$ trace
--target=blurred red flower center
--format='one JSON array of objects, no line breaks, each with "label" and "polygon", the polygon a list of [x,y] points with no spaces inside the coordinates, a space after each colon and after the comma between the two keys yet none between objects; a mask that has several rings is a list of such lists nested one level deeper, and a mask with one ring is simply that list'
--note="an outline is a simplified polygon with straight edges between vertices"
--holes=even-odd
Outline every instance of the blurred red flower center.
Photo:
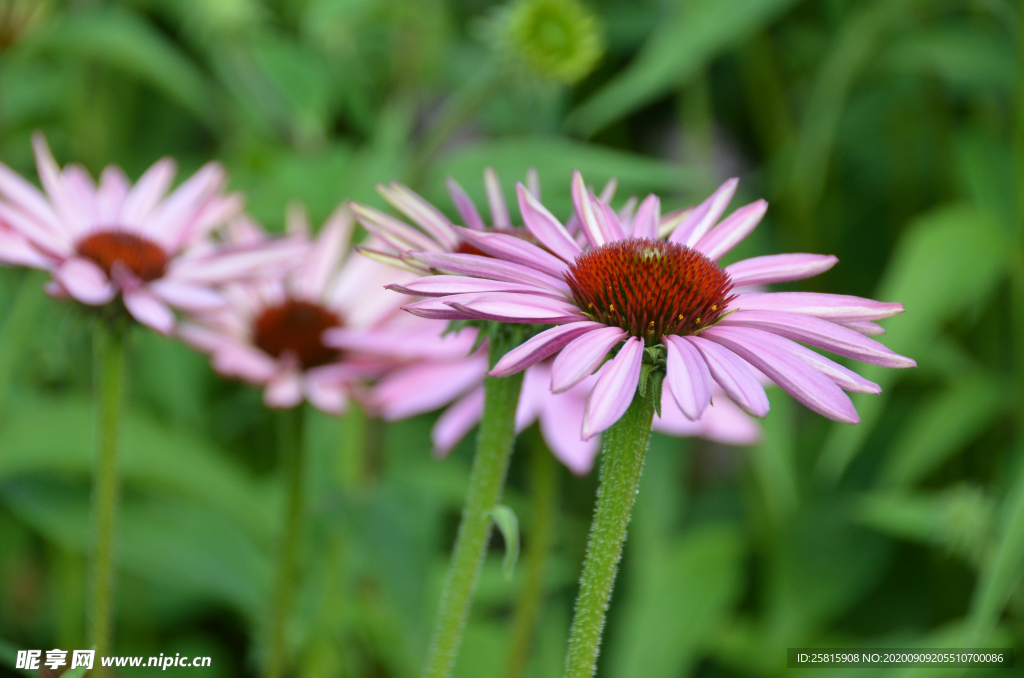
[{"label": "blurred red flower center", "polygon": [[674,243],[642,239],[632,239],[611,243],[583,253],[571,265],[566,280],[579,307],[598,322],[619,327],[651,344],[666,334],[688,335],[714,324],[721,316],[731,298],[732,280],[718,265],[696,250]]},{"label": "blurred red flower center", "polygon": [[298,359],[304,370],[331,362],[338,356],[338,351],[323,344],[321,338],[324,330],[342,325],[340,316],[317,303],[290,299],[280,304],[266,308],[256,318],[253,329],[253,343],[269,355],[279,357],[290,350]]},{"label": "blurred red flower center", "polygon": [[79,254],[95,262],[109,277],[115,261],[119,261],[142,280],[148,282],[159,278],[164,275],[169,259],[168,255],[161,246],[146,238],[133,233],[114,230],[95,231],[77,243],[76,249]]}]

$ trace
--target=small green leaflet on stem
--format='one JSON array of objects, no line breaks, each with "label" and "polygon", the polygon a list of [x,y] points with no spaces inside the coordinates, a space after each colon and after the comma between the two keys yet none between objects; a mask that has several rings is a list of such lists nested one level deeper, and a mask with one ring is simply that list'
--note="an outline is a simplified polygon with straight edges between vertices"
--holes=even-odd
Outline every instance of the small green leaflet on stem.
[{"label": "small green leaflet on stem", "polygon": [[513,575],[515,565],[518,559],[520,544],[518,520],[513,510],[509,506],[498,504],[488,512],[501,533],[505,543],[505,555],[503,560],[502,569],[506,580],[511,580]]}]

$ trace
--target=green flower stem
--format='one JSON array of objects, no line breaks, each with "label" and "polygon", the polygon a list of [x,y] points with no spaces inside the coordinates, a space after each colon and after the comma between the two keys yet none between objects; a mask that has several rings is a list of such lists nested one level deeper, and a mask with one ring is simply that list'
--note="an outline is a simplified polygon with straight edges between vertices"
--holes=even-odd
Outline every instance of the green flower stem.
[{"label": "green flower stem", "polygon": [[287,656],[285,631],[294,595],[299,546],[305,512],[304,405],[278,412],[279,440],[286,486],[285,514],[277,553],[278,557],[271,610],[269,634],[269,647],[265,672],[266,678],[279,678],[286,673]]},{"label": "green flower stem", "polygon": [[528,546],[526,553],[526,581],[518,597],[512,623],[512,639],[508,665],[505,674],[506,678],[518,678],[523,675],[526,669],[545,593],[546,576],[555,532],[554,527],[558,481],[556,462],[538,430],[534,428],[532,437],[530,486],[531,492],[531,517]]},{"label": "green flower stem", "polygon": [[[88,644],[95,647],[97,656],[109,656],[112,643],[114,571],[114,539],[119,499],[119,481],[117,469],[117,455],[119,424],[122,396],[126,330],[116,324],[99,321],[95,323],[94,344],[94,395],[96,418],[94,471],[92,502],[92,529],[87,620],[88,624]],[[101,676],[106,673],[97,660],[96,671]]]},{"label": "green flower stem", "polygon": [[[453,670],[480,570],[484,560],[492,523],[490,511],[499,503],[513,445],[515,416],[522,380],[521,373],[504,378],[487,377],[485,381],[485,405],[469,487],[423,674],[424,678],[448,678]],[[489,353],[491,366],[518,342],[508,334],[499,332],[491,338]]]},{"label": "green flower stem", "polygon": [[637,394],[623,417],[603,434],[601,475],[595,512],[584,562],[574,619],[571,627],[566,665],[566,678],[589,678],[594,675],[606,613],[619,564],[646,452],[648,447],[653,417],[655,394],[659,389],[648,386],[646,395]]}]

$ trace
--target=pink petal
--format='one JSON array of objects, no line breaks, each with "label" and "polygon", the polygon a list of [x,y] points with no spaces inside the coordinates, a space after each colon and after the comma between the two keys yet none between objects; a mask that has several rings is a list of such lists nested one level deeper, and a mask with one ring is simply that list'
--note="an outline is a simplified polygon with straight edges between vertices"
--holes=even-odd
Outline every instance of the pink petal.
[{"label": "pink petal", "polygon": [[555,457],[575,475],[584,476],[592,470],[594,462],[599,450],[600,438],[595,436],[583,441],[581,433],[586,401],[586,392],[590,389],[586,388],[581,391],[575,389],[562,394],[550,394],[540,412],[539,421],[541,433]]},{"label": "pink petal", "polygon": [[282,371],[273,377],[264,390],[263,399],[265,405],[270,408],[279,409],[287,409],[299,405],[303,399],[301,373],[296,369],[290,368]]},{"label": "pink petal", "polygon": [[735,326],[725,326],[730,333],[736,333],[753,341],[771,346],[779,350],[785,351],[799,358],[829,378],[844,390],[852,392],[876,394],[881,392],[881,387],[850,370],[809,349],[795,342],[775,334],[754,328]]},{"label": "pink petal", "polygon": [[463,276],[447,275],[431,275],[403,284],[395,284],[387,285],[386,289],[412,296],[434,297],[491,292],[509,292],[527,294],[535,294],[565,300],[564,295],[555,291],[528,285]]},{"label": "pink petal", "polygon": [[126,196],[120,215],[121,223],[133,226],[140,226],[146,222],[161,199],[166,193],[177,171],[176,163],[171,158],[163,158],[154,163],[139,179]]},{"label": "pink petal", "polygon": [[706,234],[722,215],[735,194],[739,179],[731,178],[720,186],[710,197],[689,212],[679,225],[671,233],[669,240],[692,248]]},{"label": "pink petal", "polygon": [[323,295],[330,278],[346,255],[351,238],[354,221],[349,211],[341,206],[333,212],[321,230],[305,263],[293,276],[295,293],[303,298],[318,299]]},{"label": "pink petal", "polygon": [[618,355],[603,367],[592,392],[587,401],[582,431],[583,440],[587,440],[607,429],[620,419],[632,402],[637,389],[644,350],[644,343],[636,337],[630,337],[624,344]]},{"label": "pink petal", "polygon": [[520,238],[503,233],[483,232],[477,232],[467,229],[461,229],[460,234],[464,240],[482,251],[498,259],[515,263],[541,271],[557,279],[562,279],[568,270],[568,265],[564,262],[546,251]]},{"label": "pink petal", "polygon": [[28,240],[13,230],[0,226],[0,262],[20,266],[49,270],[53,265],[53,261],[39,252],[36,248],[31,245]]},{"label": "pink petal", "polygon": [[72,255],[74,251],[72,240],[66,230],[54,232],[42,224],[35,218],[12,208],[5,203],[0,202],[0,222],[25,237],[45,253],[60,257],[64,257]]},{"label": "pink petal", "polygon": [[213,285],[240,281],[271,274],[279,275],[291,269],[308,255],[309,244],[293,237],[269,240],[261,244],[235,247],[227,246],[219,248],[213,253],[195,257],[180,257],[171,262],[167,277],[200,284]]},{"label": "pink petal", "polygon": [[161,299],[172,306],[190,312],[196,313],[213,310],[224,306],[226,302],[222,296],[210,288],[169,278],[163,278],[150,283],[150,289]]},{"label": "pink petal", "polygon": [[432,430],[431,435],[435,456],[442,457],[446,456],[451,450],[481,419],[484,405],[484,389],[481,387],[474,390],[450,407],[439,417]]},{"label": "pink petal", "polygon": [[538,200],[541,199],[539,175],[535,167],[528,167],[526,175],[526,183],[529,193]]},{"label": "pink petal", "polygon": [[492,218],[492,223],[495,228],[508,228],[512,225],[503,191],[496,173],[492,167],[486,167],[484,170],[484,181],[486,193]]},{"label": "pink petal", "polygon": [[103,170],[100,179],[100,184],[96,194],[97,216],[100,224],[123,224],[121,217],[121,212],[130,189],[130,182],[122,170],[118,166],[110,165]]},{"label": "pink petal", "polygon": [[729,309],[757,311],[777,311],[802,314],[836,322],[870,321],[892,316],[903,312],[903,304],[882,302],[854,296],[818,293],[792,292],[742,294],[729,305]]},{"label": "pink petal", "polygon": [[561,324],[582,321],[586,319],[573,304],[537,295],[506,293],[489,293],[476,295],[463,295],[447,298],[446,304],[470,317],[499,321],[550,324]]},{"label": "pink petal", "polygon": [[180,232],[178,239],[169,244],[170,250],[175,251],[202,243],[209,235],[211,231],[230,222],[238,216],[244,206],[244,201],[241,193],[234,193],[226,196],[216,195],[212,196],[198,206],[188,226]]},{"label": "pink petal", "polygon": [[98,219],[98,212],[96,198],[96,187],[91,177],[85,169],[77,165],[69,165],[63,171],[61,177],[63,183],[65,195],[75,214],[74,220],[67,223],[73,227],[72,234],[76,238],[82,232],[97,225]]},{"label": "pink petal", "polygon": [[711,260],[716,261],[729,252],[752,232],[761,221],[768,208],[768,203],[762,199],[739,208],[706,235],[697,242],[694,248],[703,253]]},{"label": "pink petal", "polygon": [[696,347],[707,363],[713,378],[733,401],[749,414],[763,418],[771,408],[763,388],[746,362],[727,349],[711,341],[695,336],[688,336],[684,338]]},{"label": "pink petal", "polygon": [[91,260],[79,257],[74,257],[64,261],[53,273],[54,278],[77,300],[88,305],[102,305],[111,302],[116,294],[117,290],[103,271]]},{"label": "pink petal", "polygon": [[122,295],[125,306],[132,316],[142,323],[163,334],[168,335],[172,332],[175,322],[175,317],[169,307],[146,287],[142,286],[136,289],[124,290]]},{"label": "pink petal", "polygon": [[522,384],[516,410],[515,421],[515,432],[519,434],[535,422],[546,403],[550,398],[550,371],[545,363],[526,370]]},{"label": "pink petal", "polygon": [[452,307],[448,301],[460,297],[447,297],[438,299],[430,299],[405,305],[402,309],[418,317],[435,320],[458,320],[475,319],[475,315]]},{"label": "pink petal", "polygon": [[605,326],[600,323],[585,321],[566,324],[547,329],[531,338],[519,346],[506,353],[496,364],[489,374],[495,377],[505,377],[532,366],[559,351],[570,342],[583,334]]},{"label": "pink petal", "polygon": [[627,332],[617,327],[600,326],[583,334],[564,347],[553,362],[551,390],[556,393],[565,391],[593,373],[602,363],[610,350],[626,336]]},{"label": "pink petal", "polygon": [[697,420],[702,416],[711,400],[712,388],[712,380],[708,366],[695,347],[678,336],[666,335],[663,340],[667,350],[666,381],[671,393],[682,412],[690,419]]},{"label": "pink petal", "polygon": [[573,171],[572,194],[576,217],[587,240],[592,248],[598,248],[611,240],[603,233],[596,214],[596,205],[592,201],[588,190],[579,171]]},{"label": "pink petal", "polygon": [[218,191],[225,180],[225,172],[218,162],[209,162],[172,192],[153,211],[141,226],[145,234],[170,246],[173,251],[189,240],[190,231],[196,216],[206,201]]},{"label": "pink petal", "polygon": [[852,330],[821,319],[801,314],[766,311],[738,311],[725,317],[721,326],[743,326],[761,329],[851,358],[886,367],[899,368],[915,367],[916,363],[910,359],[896,354],[883,345]]},{"label": "pink petal", "polygon": [[572,262],[582,251],[558,220],[528,191],[521,185],[517,183],[516,187],[520,209],[525,225],[534,236],[540,242],[558,257],[567,262]]},{"label": "pink petal", "polygon": [[267,384],[278,371],[278,363],[269,356],[256,348],[235,343],[235,345],[222,347],[214,353],[212,361],[213,367],[218,373],[228,376],[239,378],[251,384]]},{"label": "pink petal", "polygon": [[603,230],[612,241],[618,241],[626,239],[626,234],[617,214],[606,202],[596,201],[596,198],[592,198],[596,204],[596,214]]},{"label": "pink petal", "polygon": [[482,381],[487,368],[486,360],[468,358],[460,361],[436,363],[423,362],[395,370],[380,380],[373,390],[370,399],[375,410],[385,421],[395,421],[435,410],[454,400]]},{"label": "pink petal", "polygon": [[32,219],[45,232],[52,238],[59,234],[66,236],[64,228],[46,197],[32,184],[0,162],[0,192],[16,206],[18,210]]},{"label": "pink petal", "polygon": [[378,184],[377,189],[380,194],[399,211],[417,224],[447,250],[453,250],[458,246],[459,242],[450,222],[443,214],[427,201],[407,187],[397,182],[392,182],[386,187]]},{"label": "pink petal", "polygon": [[39,177],[52,205],[62,224],[62,230],[71,235],[84,229],[87,225],[83,221],[66,192],[59,165],[56,162],[44,137],[39,131],[32,136],[32,141]]},{"label": "pink petal", "polygon": [[853,424],[860,422],[855,409],[847,395],[831,380],[792,354],[765,343],[758,342],[740,333],[731,333],[729,328],[711,328],[701,335],[725,347],[751,364],[771,379],[797,400],[812,410],[836,421]]},{"label": "pink petal", "polygon": [[315,407],[323,412],[337,416],[344,414],[348,400],[345,387],[331,379],[321,377],[324,371],[314,368],[306,373],[302,381],[303,392],[306,399]]},{"label": "pink petal", "polygon": [[457,254],[422,252],[417,252],[413,255],[421,262],[432,268],[450,273],[536,286],[561,292],[567,296],[572,294],[565,282],[532,268],[511,262],[502,261],[489,257],[467,254]]},{"label": "pink petal", "polygon": [[652,429],[661,433],[678,437],[700,437],[726,445],[745,446],[756,444],[761,439],[761,429],[756,420],[743,413],[722,391],[718,390],[714,395],[714,405],[706,410],[700,420],[692,421],[684,415],[673,398],[667,394],[663,394],[661,416],[655,416]]},{"label": "pink petal", "polygon": [[849,322],[840,322],[839,324],[866,336],[876,336],[885,334],[885,329],[880,325],[874,322],[868,321],[853,321]]},{"label": "pink petal", "polygon": [[371,233],[399,252],[418,251],[435,251],[444,249],[439,243],[425,235],[416,229],[401,221],[372,208],[353,202],[348,205],[355,215],[357,220]]},{"label": "pink petal", "polygon": [[485,228],[485,224],[478,211],[475,204],[458,183],[452,177],[446,177],[446,184],[450,196],[457,210],[463,221],[463,225],[475,231],[483,231]]},{"label": "pink petal", "polygon": [[658,236],[658,225],[660,221],[660,201],[658,197],[651,193],[640,205],[633,221],[633,226],[632,237],[638,239],[656,239]]},{"label": "pink petal", "polygon": [[730,275],[734,286],[758,285],[792,281],[804,279],[818,275],[830,269],[838,262],[838,258],[832,255],[800,254],[783,254],[754,257],[737,262],[723,269]]}]

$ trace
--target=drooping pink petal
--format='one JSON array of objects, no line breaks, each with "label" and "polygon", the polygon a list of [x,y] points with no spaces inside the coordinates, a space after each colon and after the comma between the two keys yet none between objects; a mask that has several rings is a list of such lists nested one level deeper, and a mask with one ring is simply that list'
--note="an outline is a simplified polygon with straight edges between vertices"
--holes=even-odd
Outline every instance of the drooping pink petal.
[{"label": "drooping pink petal", "polygon": [[768,208],[768,203],[762,199],[761,199],[737,209],[718,225],[697,242],[694,248],[703,253],[711,260],[716,261],[729,252],[752,232],[761,221]]},{"label": "drooping pink petal", "polygon": [[713,378],[733,401],[749,414],[763,418],[770,409],[770,404],[762,386],[747,363],[731,351],[712,341],[696,336],[688,336],[684,339],[695,346],[706,362]]},{"label": "drooping pink petal", "polygon": [[484,181],[486,193],[492,218],[492,223],[495,228],[503,229],[511,227],[511,221],[506,200],[499,180],[496,173],[492,167],[486,167],[484,171]]},{"label": "drooping pink petal", "polygon": [[602,363],[610,350],[626,336],[627,332],[617,327],[604,326],[589,330],[565,346],[555,359],[552,368],[552,377],[551,390],[556,393],[566,391],[594,372]]},{"label": "drooping pink petal", "polygon": [[859,418],[849,397],[831,380],[797,357],[786,351],[780,350],[770,344],[749,339],[745,334],[730,332],[730,328],[711,328],[700,335],[725,347],[751,364],[771,379],[797,400],[810,409],[831,419],[845,423],[859,423]]},{"label": "drooping pink petal", "polygon": [[458,297],[446,297],[448,298],[429,299],[404,305],[402,309],[418,317],[434,320],[466,320],[476,318],[473,314],[456,309],[448,304],[449,300]]},{"label": "drooping pink petal", "polygon": [[712,195],[699,205],[691,210],[669,236],[669,241],[692,247],[706,234],[722,215],[734,196],[739,179],[731,178],[720,186]]},{"label": "drooping pink petal", "polygon": [[408,367],[396,369],[381,379],[374,388],[370,400],[376,412],[386,421],[395,421],[438,409],[466,392],[481,381],[487,368],[486,360],[462,360],[439,363],[419,362]]},{"label": "drooping pink petal", "polygon": [[481,419],[484,405],[484,389],[481,387],[474,390],[452,405],[439,417],[432,430],[431,435],[435,456],[445,457],[454,447]]},{"label": "drooping pink petal", "polygon": [[497,293],[474,295],[463,295],[447,298],[446,304],[470,317],[508,322],[551,324],[562,324],[582,321],[586,319],[573,304],[546,297],[536,295]]},{"label": "drooping pink petal", "polygon": [[534,423],[538,418],[541,411],[551,397],[549,388],[550,380],[550,371],[545,364],[535,366],[526,370],[521,387],[515,415],[515,432],[519,434]]},{"label": "drooping pink petal", "polygon": [[478,211],[474,202],[457,182],[451,177],[446,177],[446,183],[447,189],[456,209],[463,221],[463,225],[475,231],[481,231],[485,229],[485,224]]},{"label": "drooping pink petal", "polygon": [[205,165],[168,195],[166,199],[157,206],[141,226],[146,235],[175,249],[188,241],[194,217],[206,201],[218,191],[225,181],[225,171],[219,163],[211,162]]},{"label": "drooping pink petal", "polygon": [[733,326],[725,326],[730,333],[737,333],[751,341],[771,346],[779,350],[785,351],[799,358],[829,378],[844,390],[851,392],[877,394],[881,392],[881,387],[854,372],[815,352],[791,340],[770,332],[749,327]]},{"label": "drooping pink petal", "polygon": [[571,263],[582,251],[558,220],[528,191],[521,185],[517,183],[516,188],[520,209],[525,225],[538,241],[563,260]]},{"label": "drooping pink petal", "polygon": [[59,166],[53,156],[44,136],[39,132],[35,132],[31,138],[40,180],[49,198],[54,211],[60,219],[63,231],[70,235],[81,232],[87,227],[67,193]]},{"label": "drooping pink petal", "polygon": [[51,230],[34,217],[13,208],[6,203],[0,202],[0,222],[5,224],[26,238],[45,253],[61,258],[72,255],[74,249],[72,240],[67,229]]},{"label": "drooping pink petal", "polygon": [[652,429],[661,433],[678,437],[699,437],[723,444],[734,446],[747,446],[755,444],[761,439],[761,428],[755,420],[741,411],[720,389],[714,393],[714,405],[706,410],[699,421],[692,421],[684,415],[671,395],[663,393],[661,416],[655,416]]},{"label": "drooping pink petal", "polygon": [[460,235],[464,240],[478,249],[498,259],[512,262],[541,271],[557,279],[562,279],[569,267],[566,263],[544,250],[520,238],[502,233],[486,232],[477,232],[467,229],[460,229]]},{"label": "drooping pink petal", "polygon": [[265,387],[263,397],[264,404],[269,408],[278,409],[288,409],[298,405],[303,401],[302,382],[302,376],[297,368],[288,368],[275,375]]},{"label": "drooping pink petal", "polygon": [[499,360],[489,374],[495,377],[505,377],[532,366],[559,351],[569,343],[583,334],[604,327],[600,322],[582,321],[553,327],[543,331],[507,353]]},{"label": "drooping pink petal", "polygon": [[27,239],[13,230],[0,226],[0,262],[12,265],[49,270],[55,264],[52,260],[40,253],[38,249],[32,246]]},{"label": "drooping pink petal", "polygon": [[189,312],[200,313],[223,307],[226,303],[225,298],[209,287],[194,284],[170,278],[163,278],[152,282],[149,286],[152,292],[158,297],[172,306]]},{"label": "drooping pink petal", "polygon": [[871,321],[889,317],[903,312],[903,305],[899,303],[888,303],[854,296],[831,294],[799,292],[779,292],[742,294],[730,303],[729,309],[757,311],[776,311],[801,314],[836,322]]},{"label": "drooping pink petal", "polygon": [[737,262],[723,269],[732,279],[734,286],[759,285],[800,280],[818,275],[830,269],[838,262],[838,258],[832,255],[802,254],[782,254],[754,257]]},{"label": "drooping pink petal", "polygon": [[329,378],[321,378],[324,371],[319,368],[315,368],[306,372],[302,379],[302,390],[305,397],[313,406],[326,413],[338,416],[345,412],[348,399],[344,386]]},{"label": "drooping pink petal", "polygon": [[658,197],[653,194],[649,194],[640,205],[633,220],[633,224],[632,237],[640,239],[656,239],[658,236],[658,225],[661,219],[660,212],[660,201]]},{"label": "drooping pink petal", "polygon": [[563,300],[566,298],[560,292],[528,285],[463,276],[449,275],[432,275],[403,284],[395,284],[387,285],[386,289],[407,295],[427,297],[438,297],[462,294],[493,292],[510,292],[526,294],[536,294]]},{"label": "drooping pink petal", "polygon": [[907,368],[917,366],[913,360],[896,354],[883,345],[854,331],[831,322],[807,315],[770,311],[738,311],[725,317],[721,322],[721,326],[744,326],[767,331],[848,357],[870,363],[893,368]]},{"label": "drooping pink petal", "polygon": [[696,420],[702,416],[711,400],[712,388],[712,379],[707,364],[695,347],[678,336],[668,335],[662,338],[667,351],[666,380],[668,388],[680,409],[689,419]]},{"label": "drooping pink petal", "polygon": [[244,201],[242,195],[237,193],[226,195],[214,195],[205,200],[196,210],[187,227],[181,230],[178,239],[169,245],[172,251],[203,244],[213,230],[235,219],[244,207]]},{"label": "drooping pink petal", "polygon": [[567,296],[572,294],[564,281],[523,265],[478,255],[423,252],[418,252],[413,255],[421,262],[432,268],[456,274],[537,286],[561,292]]},{"label": "drooping pink petal", "polygon": [[157,205],[166,193],[177,172],[176,162],[169,158],[163,158],[154,163],[139,179],[130,190],[126,197],[121,210],[120,219],[122,224],[139,227],[146,223]]},{"label": "drooping pink petal", "polygon": [[307,260],[292,276],[294,293],[300,297],[307,299],[319,299],[323,296],[331,276],[343,259],[350,243],[354,221],[349,211],[342,207],[334,211],[322,228]]},{"label": "drooping pink petal", "polygon": [[605,430],[621,418],[631,404],[638,386],[644,350],[644,343],[636,337],[630,337],[624,344],[618,355],[604,366],[587,401],[582,431],[583,440],[589,439]]},{"label": "drooping pink petal", "polygon": [[181,257],[172,261],[168,269],[167,277],[202,284],[223,284],[236,281],[241,278],[251,278],[263,275],[280,274],[292,268],[306,257],[309,251],[308,244],[299,239],[289,237],[267,241],[259,245],[236,247],[224,246],[212,254],[193,257]]},{"label": "drooping pink petal", "polygon": [[390,182],[387,187],[378,184],[376,188],[381,195],[398,210],[426,231],[438,243],[446,250],[454,250],[458,245],[458,238],[454,231],[450,222],[442,213],[416,193],[407,187],[397,182]]},{"label": "drooping pink petal", "polygon": [[63,238],[67,237],[63,227],[46,198],[36,187],[5,165],[0,162],[0,193],[15,206],[17,210],[36,222],[37,227],[53,238],[60,234]]},{"label": "drooping pink petal", "polygon": [[126,308],[137,321],[165,335],[169,335],[174,328],[175,316],[166,303],[159,298],[145,286],[141,286],[135,289],[127,289],[123,291],[122,296]]},{"label": "drooping pink petal", "polygon": [[592,386],[584,384],[563,394],[550,394],[540,412],[539,421],[540,430],[552,453],[563,464],[576,476],[585,476],[592,470],[594,462],[599,450],[600,438],[595,436],[583,441],[581,434],[587,394]]},{"label": "drooping pink petal", "polygon": [[116,296],[116,289],[104,272],[93,261],[80,257],[73,257],[64,261],[53,273],[54,278],[77,300],[88,305],[102,305],[110,302]]}]

